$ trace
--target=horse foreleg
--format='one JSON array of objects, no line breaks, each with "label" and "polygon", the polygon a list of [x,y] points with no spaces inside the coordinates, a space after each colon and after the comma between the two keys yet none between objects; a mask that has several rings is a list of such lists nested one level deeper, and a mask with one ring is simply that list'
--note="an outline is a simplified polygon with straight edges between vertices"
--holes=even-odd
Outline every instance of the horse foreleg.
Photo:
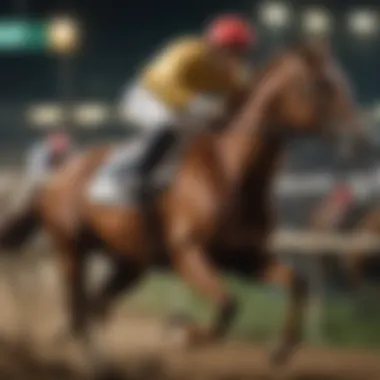
[{"label": "horse foreleg", "polygon": [[115,263],[113,271],[91,303],[91,310],[95,317],[103,322],[106,318],[112,301],[121,294],[124,290],[128,290],[136,284],[143,274],[143,270],[132,263],[123,263]]},{"label": "horse foreleg", "polygon": [[228,331],[237,312],[237,304],[235,298],[230,295],[223,284],[220,275],[214,267],[208,260],[204,249],[198,245],[189,245],[186,249],[178,250],[174,256],[174,267],[182,278],[191,286],[204,296],[213,302],[216,306],[218,310],[216,319],[208,332],[204,333],[195,328],[190,330],[190,335],[189,340],[196,343],[208,339],[218,339],[223,337]]},{"label": "horse foreleg", "polygon": [[276,364],[280,364],[288,359],[301,339],[308,292],[307,288],[307,284],[304,278],[299,275],[293,268],[289,267],[278,261],[272,261],[263,269],[263,279],[267,282],[282,286],[289,292],[290,298],[286,317],[283,329],[281,342],[278,347],[274,350],[272,358]]},{"label": "horse foreleg", "polygon": [[78,338],[84,337],[86,330],[86,324],[87,320],[86,312],[87,306],[84,282],[85,278],[84,267],[85,265],[84,254],[73,249],[68,249],[68,247],[63,250],[61,244],[61,272],[65,290],[65,300],[69,315],[69,333]]}]

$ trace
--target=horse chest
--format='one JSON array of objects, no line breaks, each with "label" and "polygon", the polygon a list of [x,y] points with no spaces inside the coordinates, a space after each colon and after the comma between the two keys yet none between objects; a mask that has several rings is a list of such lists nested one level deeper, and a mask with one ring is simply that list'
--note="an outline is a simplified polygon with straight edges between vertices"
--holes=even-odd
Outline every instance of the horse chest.
[{"label": "horse chest", "polygon": [[251,197],[247,197],[242,193],[240,197],[236,201],[230,213],[227,214],[218,233],[217,241],[225,246],[232,248],[248,247],[259,240],[270,231],[272,227],[271,218],[271,209],[269,201],[264,188],[257,187],[255,191],[251,192]]}]

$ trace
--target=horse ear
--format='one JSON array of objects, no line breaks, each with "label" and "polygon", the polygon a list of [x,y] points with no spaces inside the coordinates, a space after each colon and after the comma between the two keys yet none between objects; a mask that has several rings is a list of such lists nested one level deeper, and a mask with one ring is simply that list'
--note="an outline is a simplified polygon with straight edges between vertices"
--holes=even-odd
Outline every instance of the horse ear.
[{"label": "horse ear", "polygon": [[309,38],[300,45],[301,49],[300,51],[311,65],[319,67],[325,64],[331,60],[333,55],[331,46],[330,41],[326,38]]},{"label": "horse ear", "polygon": [[320,62],[324,62],[329,61],[332,57],[332,49],[330,41],[328,38],[320,37],[319,38],[315,38],[309,39],[307,44],[312,56],[318,61]]},{"label": "horse ear", "polygon": [[314,42],[315,44],[315,50],[318,55],[322,61],[326,61],[331,59],[332,57],[332,50],[330,40],[326,38],[320,38]]}]

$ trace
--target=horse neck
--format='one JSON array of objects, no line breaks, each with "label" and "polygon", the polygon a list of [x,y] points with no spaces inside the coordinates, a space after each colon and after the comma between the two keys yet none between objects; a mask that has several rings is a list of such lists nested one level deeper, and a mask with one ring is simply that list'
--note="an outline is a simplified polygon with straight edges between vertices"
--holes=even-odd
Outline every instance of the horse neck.
[{"label": "horse neck", "polygon": [[258,125],[256,131],[252,131],[247,129],[237,128],[228,130],[221,135],[219,145],[224,162],[225,173],[232,187],[242,183],[247,176],[251,177],[254,176],[257,181],[261,179],[263,184],[267,182],[271,179],[274,167],[283,149],[283,139],[270,136],[264,132],[262,127]]},{"label": "horse neck", "polygon": [[275,107],[276,104],[275,99],[281,85],[284,81],[284,76],[283,71],[279,70],[279,74],[275,74],[279,67],[285,60],[286,57],[290,57],[289,52],[282,54],[265,66],[261,72],[257,75],[242,108],[237,114],[233,123],[225,129],[221,136],[220,141],[221,154],[225,165],[225,173],[232,186],[235,186],[243,180],[246,173],[253,171],[261,174],[263,178],[270,178],[273,170],[273,165],[283,148],[283,136],[274,136],[272,132],[285,129],[273,127],[278,126],[285,121],[278,119],[278,113]]}]

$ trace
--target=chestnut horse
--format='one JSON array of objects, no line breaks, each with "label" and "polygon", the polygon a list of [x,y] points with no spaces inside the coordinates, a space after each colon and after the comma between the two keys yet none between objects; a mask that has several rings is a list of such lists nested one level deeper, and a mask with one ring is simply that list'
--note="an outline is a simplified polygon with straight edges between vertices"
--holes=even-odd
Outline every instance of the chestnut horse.
[{"label": "chestnut horse", "polygon": [[[275,352],[275,359],[286,359],[300,339],[307,290],[306,281],[291,268],[277,261],[267,248],[267,241],[274,228],[272,213],[271,192],[272,181],[288,136],[292,134],[338,132],[337,126],[345,125],[345,132],[356,133],[356,108],[352,100],[348,85],[328,48],[317,44],[303,44],[286,50],[276,57],[259,72],[244,105],[233,120],[224,130],[217,133],[203,132],[195,139],[181,159],[177,172],[168,189],[156,196],[151,207],[154,213],[147,218],[146,212],[137,206],[112,206],[94,203],[88,196],[86,191],[96,171],[105,162],[113,147],[93,148],[74,159],[47,183],[40,198],[40,213],[45,228],[50,233],[61,252],[62,265],[71,316],[71,327],[74,333],[81,334],[85,328],[87,307],[98,316],[104,316],[112,299],[124,289],[130,288],[158,261],[165,259],[180,277],[212,302],[219,312],[215,322],[207,332],[189,327],[189,339],[219,338],[225,335],[237,312],[236,301],[221,279],[219,263],[228,265],[235,260],[239,250],[250,252],[249,271],[257,274],[262,281],[282,285],[289,292],[290,302],[280,344]],[[88,304],[85,300],[83,285],[85,260],[90,250],[103,247],[115,263],[115,271],[95,300]]]}]

